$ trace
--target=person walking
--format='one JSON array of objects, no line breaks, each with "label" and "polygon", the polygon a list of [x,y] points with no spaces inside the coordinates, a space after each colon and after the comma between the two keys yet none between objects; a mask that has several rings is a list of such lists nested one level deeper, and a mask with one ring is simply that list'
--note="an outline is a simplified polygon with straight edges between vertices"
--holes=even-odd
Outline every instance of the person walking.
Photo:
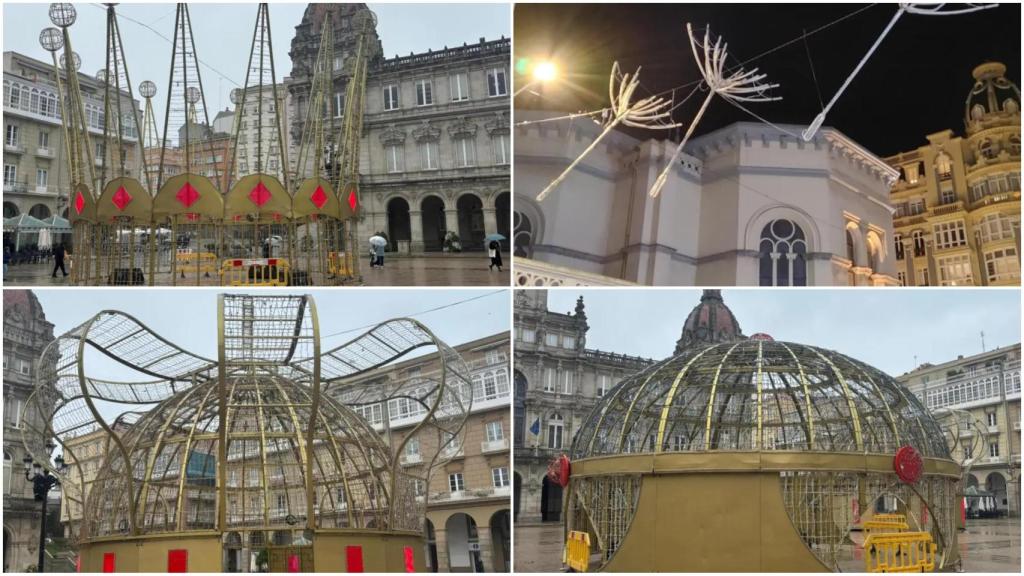
[{"label": "person walking", "polygon": [[498,271],[502,272],[502,260],[500,250],[500,243],[496,240],[492,240],[488,246],[490,259],[489,271],[497,267]]},{"label": "person walking", "polygon": [[12,259],[12,254],[11,249],[9,245],[4,245],[3,262],[3,276],[5,280],[6,277],[11,259]]},{"label": "person walking", "polygon": [[377,267],[382,268],[384,267],[385,244],[377,244],[373,246],[376,256],[376,263]]},{"label": "person walking", "polygon": [[62,242],[54,245],[52,253],[54,258],[54,268],[51,277],[56,277],[57,270],[60,269],[64,277],[69,276],[65,268],[65,248]]}]

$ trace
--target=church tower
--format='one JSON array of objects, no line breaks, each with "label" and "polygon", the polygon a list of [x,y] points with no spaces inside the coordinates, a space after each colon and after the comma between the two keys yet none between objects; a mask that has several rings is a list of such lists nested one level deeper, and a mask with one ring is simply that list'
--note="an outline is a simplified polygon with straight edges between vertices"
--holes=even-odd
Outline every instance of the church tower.
[{"label": "church tower", "polygon": [[735,341],[746,339],[737,320],[729,308],[725,305],[720,290],[705,289],[701,297],[700,302],[689,314],[684,324],[680,338],[677,342],[674,354],[678,354],[695,345]]}]

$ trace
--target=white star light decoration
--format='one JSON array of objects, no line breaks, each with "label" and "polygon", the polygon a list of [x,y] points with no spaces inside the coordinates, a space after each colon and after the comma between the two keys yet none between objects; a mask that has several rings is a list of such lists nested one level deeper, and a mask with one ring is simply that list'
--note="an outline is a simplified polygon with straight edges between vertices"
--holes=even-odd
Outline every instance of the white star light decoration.
[{"label": "white star light decoration", "polygon": [[671,100],[656,96],[647,97],[633,102],[634,93],[639,86],[639,67],[633,75],[620,73],[618,61],[613,64],[609,82],[609,92],[611,107],[605,110],[605,128],[588,147],[556,178],[537,195],[536,201],[543,201],[569,174],[614,128],[620,124],[632,127],[654,129],[671,129],[680,125],[670,121],[670,112]]},{"label": "white star light decoration", "polygon": [[[767,75],[758,73],[758,68],[746,71],[741,67],[737,71],[730,73],[725,70],[728,43],[722,43],[721,37],[716,38],[712,46],[710,29],[705,30],[703,42],[698,42],[694,35],[692,25],[688,23],[687,30],[693,55],[704,82],[709,88],[708,94],[674,153],[650,189],[649,194],[653,199],[659,195],[666,182],[670,171],[677,161],[690,137],[716,94],[727,100],[749,102],[763,102],[781,100],[766,93],[779,85],[763,82]],[[699,54],[698,46],[703,55]]]}]

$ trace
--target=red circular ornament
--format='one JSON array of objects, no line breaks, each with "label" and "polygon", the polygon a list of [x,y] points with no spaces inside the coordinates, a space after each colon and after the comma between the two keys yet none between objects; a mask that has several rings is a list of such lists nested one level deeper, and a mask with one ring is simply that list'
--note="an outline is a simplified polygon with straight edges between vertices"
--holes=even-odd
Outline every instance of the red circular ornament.
[{"label": "red circular ornament", "polygon": [[902,482],[910,484],[916,483],[920,478],[923,471],[923,460],[919,452],[913,446],[907,445],[900,448],[896,453],[893,460],[894,470],[896,474]]},{"label": "red circular ornament", "polygon": [[570,461],[567,455],[561,454],[549,463],[547,475],[549,479],[564,488],[568,485],[571,472],[571,466]]}]

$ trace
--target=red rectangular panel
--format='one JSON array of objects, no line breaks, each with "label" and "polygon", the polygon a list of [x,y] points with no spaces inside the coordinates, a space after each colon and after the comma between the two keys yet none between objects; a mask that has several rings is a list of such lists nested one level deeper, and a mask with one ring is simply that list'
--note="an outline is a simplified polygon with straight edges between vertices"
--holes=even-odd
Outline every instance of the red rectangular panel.
[{"label": "red rectangular panel", "polygon": [[346,546],[347,567],[347,571],[351,573],[360,573],[364,572],[363,557],[361,546]]},{"label": "red rectangular panel", "polygon": [[404,552],[404,557],[405,571],[408,573],[414,573],[415,571],[414,552],[412,547],[404,547],[403,554]]},{"label": "red rectangular panel", "polygon": [[116,570],[116,553],[104,553],[103,558],[103,566],[102,573],[114,573]]},{"label": "red rectangular panel", "polygon": [[300,559],[297,554],[293,554],[288,557],[287,564],[287,571],[291,573],[300,572],[301,570]]},{"label": "red rectangular panel", "polygon": [[183,573],[188,572],[188,551],[184,549],[174,549],[168,551],[167,572],[170,573]]}]

